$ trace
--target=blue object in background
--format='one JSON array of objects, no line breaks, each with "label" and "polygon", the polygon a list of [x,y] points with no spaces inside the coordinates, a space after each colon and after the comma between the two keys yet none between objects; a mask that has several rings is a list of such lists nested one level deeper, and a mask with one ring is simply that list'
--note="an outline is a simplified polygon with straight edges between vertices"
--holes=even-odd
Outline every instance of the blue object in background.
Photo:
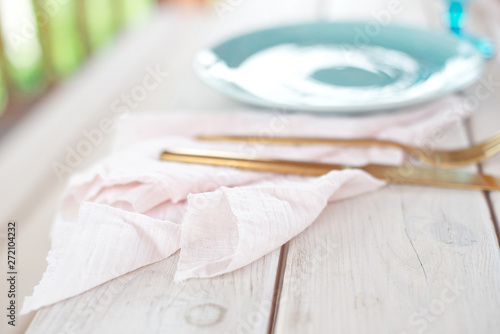
[{"label": "blue object in background", "polygon": [[495,47],[493,43],[490,39],[479,37],[464,32],[462,28],[463,28],[466,17],[466,7],[468,4],[469,0],[449,0],[448,15],[448,25],[451,31],[455,34],[462,39],[467,41],[472,44],[480,51],[483,56],[488,59],[493,57],[495,53]]},{"label": "blue object in background", "polygon": [[450,3],[448,11],[448,17],[449,21],[448,23],[451,30],[453,32],[458,35],[460,35],[463,21],[464,21],[465,12],[464,9],[464,5],[462,1],[450,1]]}]

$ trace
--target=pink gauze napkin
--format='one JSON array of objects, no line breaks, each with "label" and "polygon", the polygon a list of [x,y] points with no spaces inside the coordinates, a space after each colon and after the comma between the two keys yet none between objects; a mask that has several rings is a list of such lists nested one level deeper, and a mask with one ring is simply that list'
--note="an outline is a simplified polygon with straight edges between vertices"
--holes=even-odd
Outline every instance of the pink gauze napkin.
[{"label": "pink gauze napkin", "polygon": [[74,296],[128,272],[166,258],[181,250],[175,280],[211,277],[236,270],[273,251],[304,230],[319,216],[328,203],[379,189],[384,183],[359,170],[333,171],[321,177],[305,177],[246,171],[229,168],[159,161],[160,152],[170,147],[186,147],[216,149],[244,153],[257,156],[359,165],[370,163],[400,164],[404,157],[400,151],[389,149],[348,148],[337,146],[295,146],[195,141],[192,137],[201,134],[224,134],[270,136],[293,136],[388,139],[415,145],[431,146],[442,137],[444,129],[451,126],[467,115],[458,97],[449,97],[438,102],[400,113],[390,113],[364,117],[331,117],[273,112],[252,112],[210,113],[174,112],[128,117],[117,123],[115,153],[84,173],[73,177],[64,196],[60,214],[54,226],[52,248],[47,257],[48,267],[33,296],[27,297],[22,310],[23,314]]}]

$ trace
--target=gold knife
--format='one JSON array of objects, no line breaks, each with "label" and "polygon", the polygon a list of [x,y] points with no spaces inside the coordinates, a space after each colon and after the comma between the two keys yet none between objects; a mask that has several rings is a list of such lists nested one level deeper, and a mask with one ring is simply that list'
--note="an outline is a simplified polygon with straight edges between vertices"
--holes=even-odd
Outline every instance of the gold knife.
[{"label": "gold knife", "polygon": [[446,170],[434,168],[423,168],[409,165],[403,166],[392,166],[373,164],[360,167],[354,167],[332,164],[260,158],[254,158],[250,156],[236,153],[184,148],[168,149],[161,153],[161,160],[229,167],[256,171],[309,176],[318,176],[323,175],[333,170],[360,169],[370,174],[376,178],[390,182],[430,186],[486,190],[500,190],[500,178],[485,174]]}]

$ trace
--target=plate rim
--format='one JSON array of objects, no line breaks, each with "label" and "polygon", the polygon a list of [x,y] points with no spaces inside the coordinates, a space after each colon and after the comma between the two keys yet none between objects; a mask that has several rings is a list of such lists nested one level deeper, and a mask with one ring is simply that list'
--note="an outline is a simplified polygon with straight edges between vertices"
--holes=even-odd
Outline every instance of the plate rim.
[{"label": "plate rim", "polygon": [[206,70],[198,60],[198,58],[203,52],[212,51],[217,47],[233,40],[256,33],[263,32],[279,28],[296,27],[321,24],[327,24],[332,26],[349,24],[354,25],[366,25],[369,21],[307,21],[291,24],[275,25],[258,29],[249,30],[235,35],[208,46],[204,47],[196,52],[193,61],[193,67],[196,74],[201,81],[209,87],[234,100],[263,108],[270,108],[296,112],[302,112],[324,114],[354,115],[371,114],[394,111],[403,107],[409,107],[430,102],[438,98],[461,91],[468,87],[480,79],[484,72],[487,61],[473,45],[444,30],[434,29],[435,28],[425,29],[411,25],[389,24],[382,27],[385,28],[403,28],[428,33],[437,33],[443,37],[453,39],[459,43],[468,44],[476,54],[477,58],[482,60],[479,65],[475,76],[459,85],[457,85],[450,89],[443,89],[406,100],[379,104],[375,103],[359,106],[309,106],[286,104],[279,103],[263,99],[248,92],[238,90],[238,87],[231,89],[226,89],[230,86],[221,86],[220,81],[207,74]]}]

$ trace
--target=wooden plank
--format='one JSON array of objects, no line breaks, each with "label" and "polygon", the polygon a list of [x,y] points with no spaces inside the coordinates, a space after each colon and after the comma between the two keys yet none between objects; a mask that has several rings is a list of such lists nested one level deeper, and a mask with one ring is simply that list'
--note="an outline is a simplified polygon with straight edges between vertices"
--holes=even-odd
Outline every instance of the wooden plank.
[{"label": "wooden plank", "polygon": [[424,9],[412,0],[366,0],[346,1],[342,2],[331,0],[323,0],[318,14],[321,19],[348,20],[366,21],[368,26],[370,23],[389,24],[400,24],[420,26],[427,25],[427,19],[424,14]]},{"label": "wooden plank", "polygon": [[[500,65],[498,61],[498,52],[494,60],[488,62],[487,67],[483,76],[480,80],[466,91],[468,98],[468,102],[471,106],[475,106],[476,110],[469,121],[467,126],[471,143],[477,143],[490,137],[500,131],[500,115],[497,111],[500,100]],[[500,13],[500,4],[492,0],[476,2],[471,3],[467,8],[468,15],[466,22],[466,30],[470,33],[489,38],[498,45],[496,41],[500,41],[500,30],[498,24],[497,18]],[[500,241],[500,192],[485,192],[485,196],[489,206],[491,216],[494,223],[498,241]],[[438,26],[443,24],[440,14],[444,9],[444,2],[434,1],[429,1],[425,7],[432,26]],[[479,165],[481,171],[495,175],[499,175],[500,167],[500,157],[497,156]]]},{"label": "wooden plank", "polygon": [[[39,311],[27,333],[51,333],[66,332],[73,327],[83,333],[143,333],[186,332],[241,333],[266,332],[269,326],[279,249],[241,270],[212,279],[191,280],[179,286],[172,283],[172,277],[176,268],[177,256],[143,268],[76,297]],[[119,97],[122,92],[127,93],[136,85],[141,84],[146,66],[169,71],[169,77],[132,111],[176,109],[187,110],[197,108],[208,112],[220,108],[241,108],[243,107],[206,87],[194,77],[192,69],[192,57],[195,51],[208,44],[231,35],[263,25],[271,25],[315,17],[315,3],[300,0],[273,2],[256,0],[232,5],[232,10],[223,15],[212,7],[200,12],[192,12],[186,15],[172,7],[165,8],[156,19],[156,30],[152,27],[136,40],[155,40],[139,49],[136,41],[128,50],[119,52],[130,57],[134,48],[148,52],[149,58],[136,60],[133,65],[121,66],[129,70],[128,77],[115,77],[117,65],[105,70],[101,67],[97,78],[95,73],[79,86],[75,83],[74,90],[90,92],[99,90],[99,102],[86,108],[96,111],[94,115],[86,120],[87,125],[77,124],[78,120],[64,123],[73,133],[98,123],[99,119],[108,115],[106,111],[113,99],[103,100],[104,95]],[[85,161],[82,168],[95,161],[95,154],[102,156],[110,152],[99,146]],[[105,86],[113,87],[117,83],[121,84],[121,91],[106,89]],[[102,80],[102,87],[94,87],[97,79]],[[123,81],[129,85],[129,89],[124,88]],[[43,159],[43,166],[51,160]],[[68,108],[64,104],[56,109]],[[109,63],[117,61],[110,58]]]},{"label": "wooden plank", "polygon": [[262,333],[266,331],[273,292],[275,273],[272,269],[276,267],[279,251],[275,251],[264,258],[241,270],[211,279],[196,279],[177,284],[172,282],[178,259],[178,254],[168,259],[140,269],[104,284],[82,295],[39,311],[27,333],[167,333]]},{"label": "wooden plank", "polygon": [[[50,166],[53,161],[63,162],[67,153],[65,146],[74,147],[83,137],[82,130],[97,129],[101,119],[112,117],[111,102],[123,93],[130,92],[131,87],[142,83],[147,67],[152,65],[148,62],[150,52],[161,43],[165,35],[171,34],[173,30],[169,21],[160,15],[154,15],[147,26],[125,31],[116,42],[113,48],[102,54],[98,54],[85,65],[85,70],[59,86],[41,101],[34,106],[32,112],[0,139],[0,155],[10,159],[0,159],[0,182],[2,186],[0,190],[0,211],[1,221],[6,222],[11,218],[19,221],[19,242],[23,260],[19,262],[20,284],[17,299],[21,304],[24,297],[33,293],[33,288],[41,278],[46,265],[47,246],[52,221],[56,212],[67,175],[61,183]],[[84,159],[78,169],[82,170],[109,153],[111,145],[111,136],[105,136],[103,143],[95,147],[92,153]],[[13,333],[23,333],[34,315],[18,316],[18,323]],[[0,333],[7,333],[11,329],[2,327],[6,323],[0,323]],[[6,248],[1,248],[0,255],[6,256]],[[32,161],[36,161],[35,168]]]},{"label": "wooden plank", "polygon": [[497,333],[500,327],[497,311],[500,304],[499,282],[500,264],[496,242],[486,204],[481,193],[438,189],[430,190],[420,187],[390,186],[376,193],[332,205],[328,209],[309,230],[290,242],[290,246],[277,320],[276,333],[302,332],[335,333],[472,333]]},{"label": "wooden plank", "polygon": [[[276,333],[302,332],[335,333],[497,333],[500,329],[500,322],[496,311],[500,306],[500,258],[493,223],[483,193],[478,191],[462,191],[391,185],[376,193],[330,205],[327,210],[310,229],[290,242],[275,329]],[[469,144],[465,127],[457,127],[442,140],[436,143],[438,147],[448,148]],[[419,13],[429,13],[428,9],[406,9],[406,13],[394,18],[394,22],[404,22],[411,12],[415,21]],[[421,24],[437,26],[433,18],[425,19],[420,17]],[[404,6],[412,6],[410,2],[403,2]]]},{"label": "wooden plank", "polygon": [[[472,99],[479,101],[478,105],[478,109],[471,119],[470,128],[473,142],[479,142],[488,138],[500,131],[500,114],[499,110],[500,100],[500,65],[498,59],[498,51],[495,59],[489,62],[488,67],[482,80],[471,89]],[[472,5],[470,9],[471,13],[468,28],[476,34],[491,37],[494,41],[500,41],[500,30],[496,19],[500,13],[500,5],[492,1],[486,1]],[[496,223],[496,228],[497,236],[500,241],[500,192],[492,192],[486,194],[491,206],[492,216]],[[481,164],[482,170],[487,173],[500,175],[500,155],[497,156]],[[499,47],[497,42],[497,51]]]},{"label": "wooden plank", "polygon": [[[42,274],[45,270],[47,264],[44,258],[50,248],[49,234],[47,232],[51,222],[55,219],[55,213],[58,207],[61,192],[64,189],[63,184],[54,184],[53,187],[46,188],[44,194],[33,201],[24,203],[25,207],[29,207],[31,209],[18,212],[13,216],[2,217],[2,219],[10,219],[16,220],[16,255],[17,259],[16,264],[18,275],[16,290],[17,304],[17,309],[16,326],[12,327],[5,322],[0,323],[0,333],[5,334],[25,333],[35,314],[19,316],[19,309],[22,304],[24,296],[31,295],[34,287],[39,281]],[[7,224],[8,220],[4,220],[0,225],[0,258],[7,258],[7,246],[5,237],[2,241],[1,233],[6,233]],[[0,287],[1,291],[8,291],[7,281],[0,279]]]}]

